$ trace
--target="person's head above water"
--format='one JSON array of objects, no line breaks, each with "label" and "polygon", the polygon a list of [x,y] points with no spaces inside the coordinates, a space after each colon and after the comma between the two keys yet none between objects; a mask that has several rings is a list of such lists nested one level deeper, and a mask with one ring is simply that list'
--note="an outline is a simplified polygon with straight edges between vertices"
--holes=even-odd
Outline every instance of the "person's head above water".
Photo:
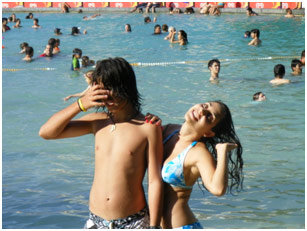
[{"label": "person's head above water", "polygon": [[80,31],[78,27],[72,27],[71,35],[76,35],[80,33]]},{"label": "person's head above water", "polygon": [[266,99],[266,97],[264,93],[262,92],[258,92],[254,94],[253,97],[253,101],[265,101]]},{"label": "person's head above water", "polygon": [[257,37],[255,38],[258,38],[260,37],[260,33],[259,29],[255,29],[251,30],[251,37],[253,38]]},{"label": "person's head above water", "polygon": [[285,66],[281,64],[277,64],[276,66],[275,64],[274,70],[274,74],[275,78],[283,78],[283,77],[285,74]]},{"label": "person's head above water", "polygon": [[93,75],[93,83],[99,84],[103,84],[104,88],[113,92],[113,98],[119,102],[123,102],[130,103],[136,112],[141,112],[141,97],[137,89],[136,79],[135,74],[131,66],[125,59],[118,57],[115,58],[110,58],[98,61],[97,61],[95,69]]}]

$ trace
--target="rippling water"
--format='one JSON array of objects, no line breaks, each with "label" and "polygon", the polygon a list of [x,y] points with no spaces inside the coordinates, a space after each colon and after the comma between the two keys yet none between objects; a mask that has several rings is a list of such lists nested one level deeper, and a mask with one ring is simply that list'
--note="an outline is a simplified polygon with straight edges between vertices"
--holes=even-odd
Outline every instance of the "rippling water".
[{"label": "rippling water", "polygon": [[[217,17],[194,15],[174,15],[158,14],[158,23],[183,29],[188,33],[189,45],[185,47],[171,45],[160,36],[152,36],[154,24],[144,25],[142,14],[104,14],[93,21],[82,21],[82,14],[34,14],[39,18],[42,29],[34,31],[31,27],[32,21],[24,20],[25,14],[17,14],[22,20],[23,28],[11,30],[3,35],[3,68],[27,69],[23,71],[2,72],[3,113],[2,172],[3,179],[2,192],[3,228],[82,228],[88,214],[88,196],[93,176],[94,160],[94,144],[92,136],[62,140],[48,141],[41,139],[38,135],[39,128],[51,115],[69,104],[62,100],[65,96],[83,90],[87,86],[81,74],[70,72],[71,52],[76,47],[81,48],[84,54],[95,60],[111,57],[122,56],[130,62],[156,62],[199,61],[186,65],[178,65],[139,67],[134,67],[137,77],[138,87],[144,99],[143,113],[149,111],[157,114],[163,119],[163,123],[182,123],[185,111],[195,103],[218,99],[223,100],[231,109],[236,129],[244,148],[244,190],[236,196],[228,195],[217,198],[201,190],[195,184],[190,205],[205,228],[305,228],[305,122],[305,76],[291,76],[290,64],[292,59],[274,59],[281,56],[299,56],[305,45],[305,23],[304,18],[287,19],[282,16],[261,16],[248,18],[244,15],[224,15]],[[21,62],[22,55],[18,54],[20,43],[25,41],[34,47],[36,57],[42,52],[55,27],[61,27],[64,34],[61,38],[61,53],[50,60],[42,58],[30,63]],[[206,61],[214,57],[231,60],[221,63],[220,84],[210,84]],[[292,79],[293,84],[275,87],[268,83],[273,77],[273,66],[280,63],[286,66],[286,78]],[[260,28],[263,47],[247,47],[248,40],[243,38],[243,31]],[[78,26],[89,31],[87,36],[72,37],[68,35],[72,26]],[[265,102],[255,103],[250,100],[256,91],[263,91],[269,99]],[[123,32],[125,23],[131,23],[133,33],[127,34]],[[45,67],[56,68],[52,71],[40,71],[32,68]],[[274,57],[270,60],[256,60],[263,57]],[[236,61],[230,59],[242,59]]]}]

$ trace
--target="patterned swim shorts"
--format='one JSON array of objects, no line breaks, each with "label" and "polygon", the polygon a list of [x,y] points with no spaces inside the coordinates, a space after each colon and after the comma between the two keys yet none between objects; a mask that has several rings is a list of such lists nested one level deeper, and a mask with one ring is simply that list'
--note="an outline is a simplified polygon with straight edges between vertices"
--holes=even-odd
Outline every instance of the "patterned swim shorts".
[{"label": "patterned swim shorts", "polygon": [[137,213],[124,218],[112,220],[106,220],[90,212],[89,217],[84,227],[84,229],[144,229],[148,228],[150,223],[149,216],[149,211],[147,207],[146,207]]}]

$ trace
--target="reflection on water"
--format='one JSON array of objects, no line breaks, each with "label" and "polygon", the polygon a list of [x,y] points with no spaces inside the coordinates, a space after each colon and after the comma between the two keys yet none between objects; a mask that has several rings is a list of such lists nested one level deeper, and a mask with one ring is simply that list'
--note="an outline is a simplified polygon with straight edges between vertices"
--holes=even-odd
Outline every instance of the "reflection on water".
[{"label": "reflection on water", "polygon": [[[158,14],[158,23],[176,27],[177,30],[183,29],[188,33],[189,45],[182,47],[171,45],[160,36],[152,36],[154,24],[144,25],[142,14],[105,14],[93,21],[81,21],[83,15],[75,14],[38,14],[42,28],[33,33],[31,21],[23,20],[23,29],[14,29],[3,35],[3,43],[6,47],[3,51],[3,68],[27,69],[26,71],[4,72],[2,77],[3,107],[3,221],[3,228],[82,228],[88,213],[88,197],[94,170],[94,146],[93,136],[88,136],[64,140],[47,141],[38,137],[38,130],[50,115],[68,105],[70,102],[63,102],[64,97],[84,89],[86,84],[81,74],[70,71],[72,50],[77,47],[82,49],[84,54],[95,60],[111,57],[122,56],[132,63],[139,62],[167,62],[192,61],[191,64],[141,67],[134,67],[137,77],[138,87],[144,99],[143,112],[154,112],[163,119],[163,123],[181,123],[188,108],[196,103],[219,99],[225,102],[231,109],[235,126],[242,143],[244,152],[244,190],[234,196],[228,194],[222,197],[216,197],[195,185],[190,204],[197,217],[205,228],[305,228],[304,217],[305,217],[304,198],[305,160],[304,155],[305,137],[304,128],[305,82],[304,75],[292,77],[290,67],[291,59],[258,60],[256,58],[286,56],[299,56],[304,47],[305,36],[304,32],[305,24],[304,19],[298,17],[293,20],[278,16],[263,16],[248,18],[244,15],[223,15],[219,17],[209,17],[197,15],[174,15]],[[62,28],[64,34],[61,38],[61,53],[52,59],[37,59],[30,64],[21,62],[22,56],[18,54],[20,43],[26,41],[34,47],[35,57],[39,55],[56,27]],[[273,66],[280,63],[286,66],[286,77],[295,83],[288,85],[273,87],[268,83],[273,77]],[[207,61],[213,58],[230,59],[221,63],[220,81],[216,84],[210,84]],[[246,46],[249,40],[243,38],[243,32],[259,27],[263,44],[259,48]],[[88,31],[88,35],[73,37],[69,35],[72,26],[80,26]],[[269,99],[265,102],[256,103],[251,101],[253,93],[263,91]],[[123,33],[126,22],[132,25],[132,33]],[[32,70],[38,67],[56,68],[52,71]],[[19,18],[24,18],[25,14],[17,14]]]}]

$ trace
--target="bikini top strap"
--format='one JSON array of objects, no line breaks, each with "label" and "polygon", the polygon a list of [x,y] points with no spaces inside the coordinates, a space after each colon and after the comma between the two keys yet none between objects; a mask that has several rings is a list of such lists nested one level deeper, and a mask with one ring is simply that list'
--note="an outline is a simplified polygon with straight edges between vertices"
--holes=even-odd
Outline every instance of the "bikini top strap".
[{"label": "bikini top strap", "polygon": [[174,135],[180,131],[179,129],[174,131],[163,140],[163,144],[167,143],[169,139],[170,140],[173,136]]}]

